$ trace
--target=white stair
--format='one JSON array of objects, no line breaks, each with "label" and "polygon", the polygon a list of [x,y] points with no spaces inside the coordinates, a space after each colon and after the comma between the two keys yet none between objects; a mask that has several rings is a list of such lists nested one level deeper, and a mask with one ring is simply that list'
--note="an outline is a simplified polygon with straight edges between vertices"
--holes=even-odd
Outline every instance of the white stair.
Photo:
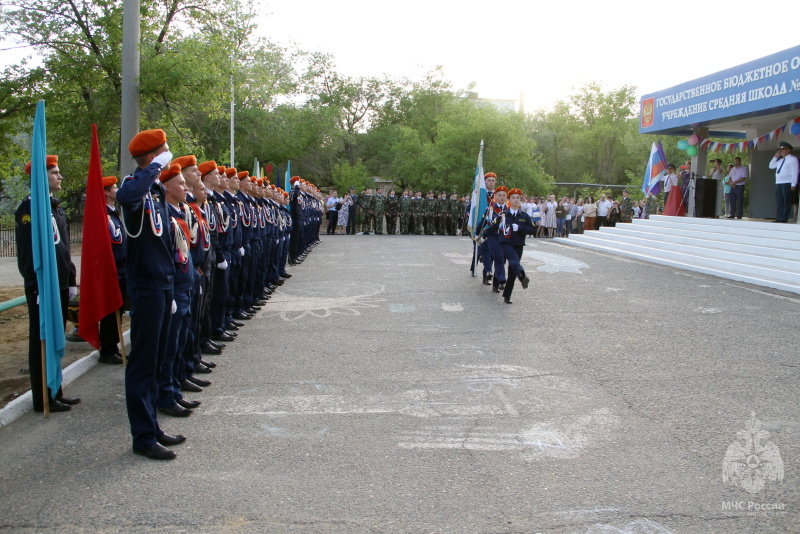
[{"label": "white stair", "polygon": [[796,293],[800,293],[800,225],[756,221],[660,216],[654,216],[649,219],[636,219],[630,224],[619,224],[615,227],[604,227],[597,231],[589,231],[583,234],[573,234],[568,238],[555,238],[557,242],[621,255],[647,261]]}]

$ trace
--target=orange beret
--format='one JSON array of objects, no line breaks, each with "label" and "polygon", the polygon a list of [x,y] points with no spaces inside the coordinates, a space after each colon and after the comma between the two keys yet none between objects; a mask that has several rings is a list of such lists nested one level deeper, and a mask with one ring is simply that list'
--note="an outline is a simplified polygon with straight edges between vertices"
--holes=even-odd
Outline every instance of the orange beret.
[{"label": "orange beret", "polygon": [[217,168],[216,162],[212,160],[203,162],[198,165],[198,169],[202,176],[204,176],[216,168]]},{"label": "orange beret", "polygon": [[159,178],[162,183],[166,182],[180,174],[181,170],[181,166],[176,163],[170,163],[168,167],[166,168],[160,173]]},{"label": "orange beret", "polygon": [[[58,155],[46,155],[46,168],[49,169],[58,165]],[[29,176],[32,171],[32,162],[30,161],[26,164],[25,171]]]},{"label": "orange beret", "polygon": [[493,172],[489,172],[485,174],[484,178],[487,178],[492,177],[497,178],[497,175]]},{"label": "orange beret", "polygon": [[226,167],[224,166],[218,166],[217,169],[220,174],[223,175],[225,174]]},{"label": "orange beret", "polygon": [[128,148],[132,157],[137,157],[145,155],[155,150],[166,143],[166,135],[164,131],[160,129],[142,131],[136,134],[130,142]]},{"label": "orange beret", "polygon": [[242,171],[237,173],[237,177],[240,181],[248,177],[249,175],[249,171]]},{"label": "orange beret", "polygon": [[271,189],[275,190],[277,189],[275,185],[276,184],[271,184],[270,187]]},{"label": "orange beret", "polygon": [[297,181],[300,180],[301,180],[299,176],[294,176],[290,178],[290,183],[293,184]]},{"label": "orange beret", "polygon": [[284,197],[288,197],[289,195],[289,193],[285,191],[282,192]]},{"label": "orange beret", "polygon": [[509,190],[509,196],[514,195],[523,195],[523,193],[521,189],[516,188]]},{"label": "orange beret", "polygon": [[509,191],[507,187],[505,186],[500,186],[495,189],[495,193],[500,192],[507,192]]},{"label": "orange beret", "polygon": [[251,182],[254,183],[258,183],[259,179],[257,177],[253,176],[251,176],[250,179]]},{"label": "orange beret", "polygon": [[171,163],[176,163],[180,165],[183,170],[190,166],[197,165],[197,161],[195,155],[188,155],[182,156],[174,159]]},{"label": "orange beret", "polygon": [[107,176],[102,178],[102,182],[103,188],[109,187],[116,184],[118,180],[116,176]]},{"label": "orange beret", "polygon": [[256,181],[259,186],[263,186],[264,181],[263,178],[258,178]]},{"label": "orange beret", "polygon": [[237,172],[236,168],[226,168],[224,172],[227,177],[230,178],[236,175],[238,173]]}]

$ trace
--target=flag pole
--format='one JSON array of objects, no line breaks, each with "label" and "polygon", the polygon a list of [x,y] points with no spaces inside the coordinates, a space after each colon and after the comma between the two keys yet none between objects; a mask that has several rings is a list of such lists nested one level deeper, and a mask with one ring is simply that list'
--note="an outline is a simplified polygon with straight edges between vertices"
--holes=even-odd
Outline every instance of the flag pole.
[{"label": "flag pole", "polygon": [[116,310],[115,314],[116,318],[117,328],[120,345],[120,348],[122,356],[122,362],[123,366],[127,365],[127,360],[124,340],[123,337],[121,323],[121,319],[119,310]]},{"label": "flag pole", "polygon": [[49,400],[47,380],[46,350],[45,339],[40,340],[42,372],[42,385],[43,405],[44,417],[49,419]]}]

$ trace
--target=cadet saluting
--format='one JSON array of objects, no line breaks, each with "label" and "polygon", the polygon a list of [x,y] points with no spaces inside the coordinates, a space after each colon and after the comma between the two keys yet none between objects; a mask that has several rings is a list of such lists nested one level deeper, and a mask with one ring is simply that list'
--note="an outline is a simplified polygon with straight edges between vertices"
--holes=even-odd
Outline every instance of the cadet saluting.
[{"label": "cadet saluting", "polygon": [[128,285],[131,314],[131,349],[125,373],[125,388],[127,408],[131,429],[134,452],[152,459],[174,459],[176,454],[162,445],[173,445],[185,441],[185,436],[165,434],[159,427],[156,410],[159,370],[165,357],[172,314],[177,309],[173,297],[173,279],[175,270],[173,237],[169,229],[169,212],[165,196],[165,189],[158,179],[163,167],[169,164],[172,158],[163,129],[141,131],[134,136],[129,145],[129,152],[138,165],[132,176],[126,177],[117,193],[117,199],[122,208],[123,219],[128,235]]}]

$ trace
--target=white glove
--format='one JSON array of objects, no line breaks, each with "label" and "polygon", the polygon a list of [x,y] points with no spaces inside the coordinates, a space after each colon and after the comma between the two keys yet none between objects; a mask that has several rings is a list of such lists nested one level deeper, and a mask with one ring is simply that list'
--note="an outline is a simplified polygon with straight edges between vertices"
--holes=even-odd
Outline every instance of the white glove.
[{"label": "white glove", "polygon": [[514,231],[518,231],[518,224],[514,223],[512,225],[512,230]]},{"label": "white glove", "polygon": [[171,314],[175,314],[177,310],[177,305],[175,301],[173,299],[171,307]]},{"label": "white glove", "polygon": [[78,292],[78,288],[75,286],[70,286],[68,290],[68,294],[69,300],[73,299],[77,296]]},{"label": "white glove", "polygon": [[243,257],[245,254],[245,249],[242,247],[241,246],[238,250],[239,255]]},{"label": "white glove", "polygon": [[162,153],[155,157],[152,162],[157,164],[163,168],[165,166],[174,158],[171,152],[167,151],[167,152]]},{"label": "white glove", "polygon": [[217,264],[216,267],[221,270],[223,270],[227,269],[228,265],[228,264],[227,260],[223,259],[223,261]]},{"label": "white glove", "polygon": [[199,294],[202,295],[203,293],[203,291],[202,286],[199,286],[198,291],[199,289]]}]

